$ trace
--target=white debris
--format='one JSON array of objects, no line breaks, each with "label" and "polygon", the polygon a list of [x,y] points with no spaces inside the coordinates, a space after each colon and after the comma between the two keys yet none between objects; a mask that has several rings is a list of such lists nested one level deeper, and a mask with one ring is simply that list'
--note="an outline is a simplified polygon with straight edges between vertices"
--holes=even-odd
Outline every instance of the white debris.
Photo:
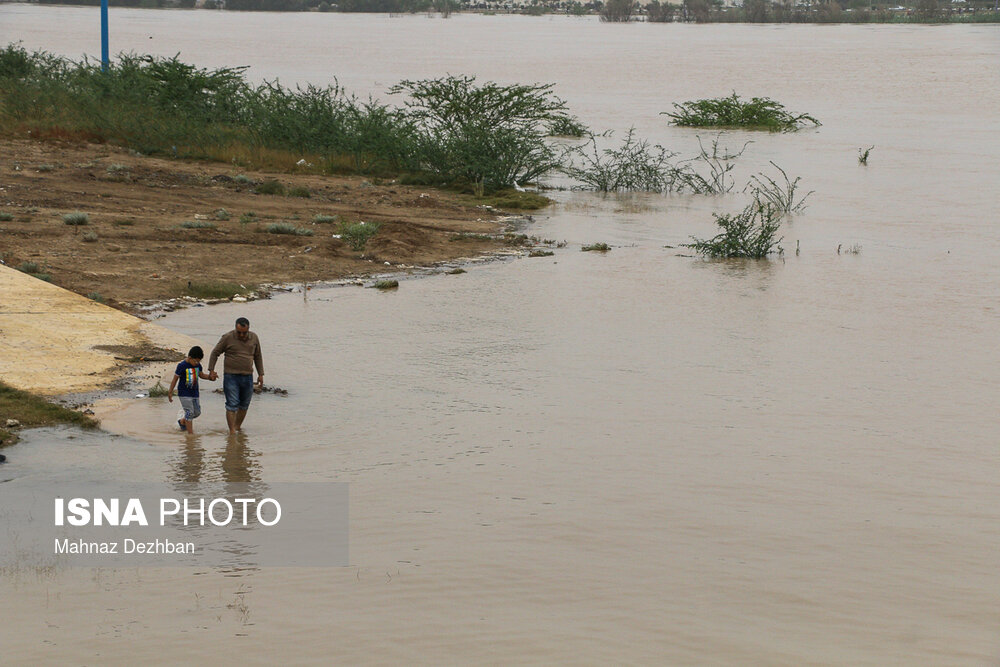
[{"label": "white debris", "polygon": [[20,426],[21,425],[19,421],[15,419],[7,419],[6,422],[6,427],[9,428],[16,428]]}]

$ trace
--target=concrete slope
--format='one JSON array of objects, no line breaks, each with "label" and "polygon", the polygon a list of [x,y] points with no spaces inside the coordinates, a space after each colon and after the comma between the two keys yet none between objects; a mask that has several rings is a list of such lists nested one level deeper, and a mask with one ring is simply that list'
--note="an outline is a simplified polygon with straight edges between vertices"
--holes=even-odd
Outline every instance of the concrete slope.
[{"label": "concrete slope", "polygon": [[190,338],[104,305],[11,268],[0,265],[0,379],[14,387],[44,395],[88,392],[106,387],[129,369],[130,363],[115,358],[115,352],[96,349],[96,346],[154,346],[184,351],[197,342]]}]

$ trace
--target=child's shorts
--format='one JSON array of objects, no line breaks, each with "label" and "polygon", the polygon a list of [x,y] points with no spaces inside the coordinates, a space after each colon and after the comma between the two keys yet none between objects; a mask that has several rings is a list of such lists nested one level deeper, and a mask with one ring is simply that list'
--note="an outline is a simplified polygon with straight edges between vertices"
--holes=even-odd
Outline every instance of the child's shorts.
[{"label": "child's shorts", "polygon": [[198,417],[201,413],[199,397],[178,396],[179,400],[184,410],[185,414],[184,418],[187,420],[192,420]]}]

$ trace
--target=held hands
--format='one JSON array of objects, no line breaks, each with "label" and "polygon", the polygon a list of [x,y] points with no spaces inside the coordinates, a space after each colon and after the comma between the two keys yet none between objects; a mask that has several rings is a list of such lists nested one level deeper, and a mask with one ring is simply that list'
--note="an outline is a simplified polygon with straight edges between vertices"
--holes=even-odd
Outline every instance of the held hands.
[{"label": "held hands", "polygon": [[218,374],[217,372],[213,370],[214,371],[210,371],[208,380],[209,379],[210,381],[214,381],[218,379]]}]

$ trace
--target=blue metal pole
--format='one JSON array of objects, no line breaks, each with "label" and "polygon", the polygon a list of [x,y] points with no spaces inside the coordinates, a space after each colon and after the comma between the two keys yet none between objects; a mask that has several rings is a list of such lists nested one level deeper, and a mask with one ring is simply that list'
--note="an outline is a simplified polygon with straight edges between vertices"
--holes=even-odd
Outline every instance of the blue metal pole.
[{"label": "blue metal pole", "polygon": [[106,72],[109,66],[109,37],[108,14],[108,0],[101,0],[101,27],[102,49],[102,70]]}]

